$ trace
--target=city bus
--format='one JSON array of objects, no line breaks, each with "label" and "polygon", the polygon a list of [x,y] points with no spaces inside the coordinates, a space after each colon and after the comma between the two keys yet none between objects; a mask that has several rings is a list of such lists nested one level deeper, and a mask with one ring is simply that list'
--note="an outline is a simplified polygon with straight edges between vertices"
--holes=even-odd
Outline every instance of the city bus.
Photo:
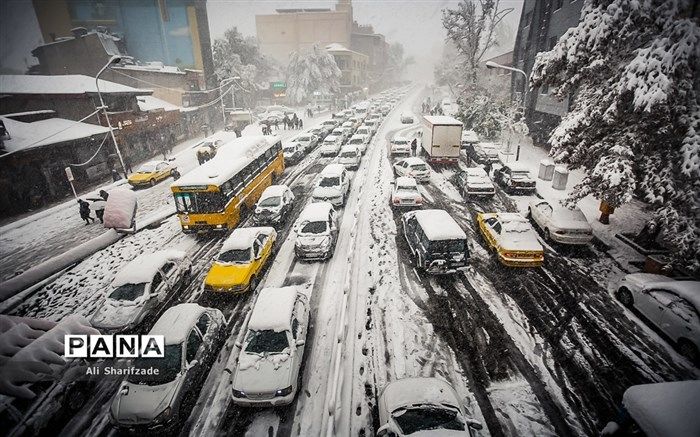
[{"label": "city bus", "polygon": [[254,207],[263,191],[280,177],[285,169],[281,143],[277,138],[264,136],[251,136],[234,139],[221,146],[214,158],[183,176],[171,185],[177,212],[184,233],[204,233],[214,231],[225,232],[236,227],[240,222]]}]

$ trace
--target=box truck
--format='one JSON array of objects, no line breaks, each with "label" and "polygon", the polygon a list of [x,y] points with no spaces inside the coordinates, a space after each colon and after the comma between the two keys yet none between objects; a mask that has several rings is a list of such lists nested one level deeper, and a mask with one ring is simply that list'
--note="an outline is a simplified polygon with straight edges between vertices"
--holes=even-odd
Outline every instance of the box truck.
[{"label": "box truck", "polygon": [[427,157],[427,161],[433,163],[442,163],[457,164],[460,156],[460,149],[463,123],[450,116],[423,116],[422,148]]}]

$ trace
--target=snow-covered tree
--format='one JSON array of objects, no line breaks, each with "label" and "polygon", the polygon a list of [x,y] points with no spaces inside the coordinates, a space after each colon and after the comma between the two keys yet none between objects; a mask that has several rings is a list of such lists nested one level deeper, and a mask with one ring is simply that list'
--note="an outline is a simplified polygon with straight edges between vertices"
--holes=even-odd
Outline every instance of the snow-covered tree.
[{"label": "snow-covered tree", "polygon": [[636,194],[654,207],[653,225],[662,227],[662,235],[675,248],[678,260],[695,269],[700,268],[700,106],[699,102],[700,28],[690,16],[693,0],[588,0],[583,8],[580,23],[563,35],[551,51],[538,54],[530,81],[532,90],[546,84],[557,97],[573,96],[573,104],[549,139],[554,159],[586,171],[586,177],[571,193],[570,202],[592,195],[615,206],[629,202]]},{"label": "snow-covered tree", "polygon": [[318,91],[324,94],[332,94],[338,92],[340,85],[341,71],[338,67],[333,56],[326,51],[314,45],[310,52],[301,53],[299,52],[293,52],[290,56],[290,60],[287,70],[287,97],[290,102],[297,104],[308,100],[314,91]]},{"label": "snow-covered tree", "polygon": [[465,129],[474,130],[482,139],[493,140],[503,135],[528,134],[528,129],[523,118],[522,110],[517,103],[510,102],[506,99],[493,98],[490,94],[483,93],[469,98],[458,98],[459,111],[455,116],[462,121]]},{"label": "snow-covered tree", "polygon": [[235,81],[241,86],[236,92],[236,99],[237,103],[243,100],[250,106],[255,90],[259,89],[267,80],[273,68],[272,62],[261,53],[255,39],[251,37],[244,37],[235,27],[226,31],[223,38],[216,39],[212,46],[212,52],[215,74],[220,81],[224,79],[237,76],[242,79]]}]

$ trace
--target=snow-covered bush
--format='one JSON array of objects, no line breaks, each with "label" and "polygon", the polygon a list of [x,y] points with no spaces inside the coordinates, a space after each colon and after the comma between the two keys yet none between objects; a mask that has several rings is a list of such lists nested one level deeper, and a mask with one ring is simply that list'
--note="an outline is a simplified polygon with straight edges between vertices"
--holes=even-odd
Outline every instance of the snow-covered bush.
[{"label": "snow-covered bush", "polygon": [[571,194],[570,202],[591,194],[615,206],[629,202],[635,194],[654,207],[653,222],[662,226],[664,239],[676,249],[677,259],[694,269],[700,268],[700,225],[698,217],[700,202],[700,114],[698,72],[700,60],[700,30],[696,21],[688,17],[692,7],[692,0],[615,0],[611,1],[589,0],[583,7],[580,23],[563,35],[551,51],[538,54],[529,83],[532,89],[545,85],[558,97],[572,96],[572,106],[550,137],[551,153],[555,159],[586,171],[586,177]]},{"label": "snow-covered bush", "polygon": [[310,52],[293,52],[290,56],[290,61],[287,70],[287,97],[290,102],[294,104],[298,104],[308,100],[314,91],[318,91],[322,94],[332,94],[338,92],[342,74],[335,61],[334,57],[326,51],[314,45]]}]

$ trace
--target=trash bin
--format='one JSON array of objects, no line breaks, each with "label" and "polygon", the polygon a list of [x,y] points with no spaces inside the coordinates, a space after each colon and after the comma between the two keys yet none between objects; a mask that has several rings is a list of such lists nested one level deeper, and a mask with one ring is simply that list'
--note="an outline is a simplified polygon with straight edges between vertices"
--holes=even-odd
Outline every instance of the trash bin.
[{"label": "trash bin", "polygon": [[540,161],[540,164],[538,178],[545,181],[550,181],[553,177],[555,165],[551,159],[544,159]]},{"label": "trash bin", "polygon": [[567,185],[569,172],[565,167],[561,166],[556,166],[554,169],[552,183],[552,188],[558,190],[565,190]]}]

